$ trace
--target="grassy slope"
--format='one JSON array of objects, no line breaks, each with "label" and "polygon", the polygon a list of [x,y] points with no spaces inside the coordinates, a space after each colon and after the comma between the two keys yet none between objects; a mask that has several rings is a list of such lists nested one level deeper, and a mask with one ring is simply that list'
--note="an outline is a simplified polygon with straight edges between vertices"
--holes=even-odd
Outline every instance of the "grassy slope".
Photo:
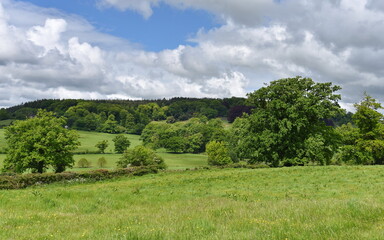
[{"label": "grassy slope", "polygon": [[[73,156],[76,162],[81,158],[85,158],[91,162],[91,169],[98,169],[97,160],[101,157],[105,157],[107,161],[107,165],[106,168],[116,168],[116,162],[121,156],[121,154],[112,154],[114,151],[114,142],[111,140],[117,135],[111,134],[94,132],[78,131],[80,138],[81,146],[75,152],[96,152],[98,149],[95,147],[96,143],[102,140],[108,140],[109,144],[108,148],[106,150],[106,154],[81,154]],[[164,159],[170,169],[178,169],[193,168],[207,165],[207,156],[202,154],[173,154],[164,152],[164,150],[160,150],[159,153]],[[140,136],[136,135],[126,134],[131,142],[130,148],[141,144]],[[5,146],[4,137],[4,130],[0,128],[0,149]],[[2,167],[2,163],[6,155],[0,154],[0,170]],[[85,169],[75,168],[68,170],[74,171],[83,170]]]},{"label": "grassy slope", "polygon": [[0,191],[0,239],[384,239],[384,203],[383,166],[365,167],[303,167],[272,169],[233,169],[205,171],[164,173],[130,179],[124,178],[114,181],[89,184],[44,186],[22,190],[8,191]]}]

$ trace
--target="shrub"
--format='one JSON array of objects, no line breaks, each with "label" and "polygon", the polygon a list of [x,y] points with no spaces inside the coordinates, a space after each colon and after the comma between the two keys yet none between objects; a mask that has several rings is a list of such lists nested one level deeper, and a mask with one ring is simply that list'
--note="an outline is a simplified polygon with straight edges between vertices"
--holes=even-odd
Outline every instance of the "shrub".
[{"label": "shrub", "polygon": [[105,158],[103,157],[102,157],[98,159],[97,163],[98,167],[101,167],[102,168],[106,166],[107,162]]},{"label": "shrub", "polygon": [[146,166],[113,170],[100,169],[91,171],[83,172],[69,172],[57,173],[29,174],[16,174],[4,174],[0,176],[0,189],[18,189],[25,188],[29,186],[52,183],[57,182],[76,182],[97,181],[102,180],[109,179],[122,176],[141,176],[146,174],[157,173],[158,171],[158,165],[154,166]]},{"label": "shrub", "polygon": [[229,151],[225,143],[222,142],[212,141],[206,145],[206,151],[208,155],[208,164],[211,165],[218,165],[216,166],[226,165],[232,163],[232,161],[229,154]]},{"label": "shrub", "polygon": [[81,158],[78,162],[78,164],[77,164],[79,168],[89,168],[90,166],[90,162],[85,158]]},{"label": "shrub", "polygon": [[159,156],[152,150],[143,146],[136,146],[135,148],[131,149],[125,151],[123,155],[117,163],[117,167],[125,168],[129,166],[148,166],[152,165],[157,166],[158,169],[164,169],[167,167],[166,166],[163,159]]}]

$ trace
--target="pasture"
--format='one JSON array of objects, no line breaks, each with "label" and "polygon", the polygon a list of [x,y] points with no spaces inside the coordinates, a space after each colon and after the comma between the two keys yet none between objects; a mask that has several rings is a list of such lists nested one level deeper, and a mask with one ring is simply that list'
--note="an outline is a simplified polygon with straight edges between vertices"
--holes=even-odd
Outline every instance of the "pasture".
[{"label": "pasture", "polygon": [[[66,169],[70,171],[90,170],[99,169],[97,162],[99,158],[103,157],[108,161],[104,168],[111,169],[116,168],[116,161],[118,161],[122,154],[114,154],[114,142],[111,140],[117,135],[97,132],[78,131],[80,136],[79,140],[81,144],[78,149],[74,151],[75,166],[71,169]],[[204,154],[174,154],[165,152],[164,149],[159,149],[158,154],[163,157],[169,169],[183,169],[207,166],[207,156]],[[95,154],[98,150],[95,146],[97,142],[98,142],[104,140],[108,140],[109,145],[104,154]],[[129,139],[131,143],[130,149],[131,148],[141,144],[139,135],[125,134]],[[76,162],[82,158],[86,158],[91,164],[91,168],[78,168]],[[4,130],[0,128],[0,149],[5,148],[4,134]],[[2,168],[2,164],[5,157],[5,154],[0,154],[0,169]],[[80,153],[87,153],[85,154],[78,154]]]},{"label": "pasture", "polygon": [[0,239],[384,239],[384,166],[329,166],[327,167],[301,167],[266,169],[231,169],[170,172],[131,178],[121,178],[105,182],[58,184],[34,187],[22,190],[0,191]]}]

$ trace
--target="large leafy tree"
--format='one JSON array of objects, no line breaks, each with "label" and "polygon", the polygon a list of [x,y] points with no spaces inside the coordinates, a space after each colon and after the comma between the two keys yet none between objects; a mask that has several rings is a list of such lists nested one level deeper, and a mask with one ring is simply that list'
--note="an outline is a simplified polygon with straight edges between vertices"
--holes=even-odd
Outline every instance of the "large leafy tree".
[{"label": "large leafy tree", "polygon": [[300,165],[305,164],[308,160],[318,161],[323,164],[328,163],[335,150],[335,145],[336,138],[332,128],[327,126],[324,120],[332,117],[341,111],[338,102],[341,96],[334,93],[341,88],[330,83],[316,83],[310,78],[295,77],[273,81],[269,85],[258,90],[252,93],[248,94],[248,104],[254,107],[252,114],[243,118],[238,118],[235,122],[233,130],[233,143],[236,147],[237,153],[240,158],[247,159],[252,163],[259,162],[266,162],[274,166],[282,164],[287,165]]},{"label": "large leafy tree", "polygon": [[15,121],[14,124],[6,128],[5,137],[8,146],[7,155],[4,164],[4,170],[21,173],[29,169],[33,172],[43,173],[48,167],[53,167],[56,172],[60,172],[64,171],[66,167],[72,167],[74,163],[71,151],[77,148],[80,143],[78,141],[78,136],[76,132],[69,130],[65,128],[66,122],[65,118],[56,118],[52,112],[47,112],[43,110],[39,110],[36,116],[22,121]]}]

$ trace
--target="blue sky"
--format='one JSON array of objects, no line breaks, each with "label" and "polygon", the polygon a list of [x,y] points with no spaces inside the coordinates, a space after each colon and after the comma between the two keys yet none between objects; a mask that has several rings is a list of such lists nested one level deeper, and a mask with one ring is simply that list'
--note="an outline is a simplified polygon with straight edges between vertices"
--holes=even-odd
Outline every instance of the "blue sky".
[{"label": "blue sky", "polygon": [[152,51],[158,51],[176,48],[180,45],[194,45],[194,41],[188,41],[201,29],[210,29],[219,26],[220,22],[214,15],[204,10],[190,9],[181,10],[165,4],[161,4],[155,7],[154,13],[150,18],[146,19],[138,13],[133,11],[122,11],[115,8],[110,8],[99,6],[96,0],[77,0],[73,1],[63,0],[29,0],[26,1],[45,8],[54,8],[67,13],[81,16],[94,25],[99,31],[129,40],[142,46],[145,50]]},{"label": "blue sky", "polygon": [[208,97],[219,98],[237,96],[244,97],[270,81],[293,76],[309,77],[318,82],[331,82],[342,87],[342,107],[353,111],[353,104],[360,101],[365,91],[380,101],[384,102],[384,24],[378,24],[384,22],[384,0],[374,0],[204,0],[0,0],[0,107],[6,107],[41,98],[131,99],[147,99],[181,97]]}]

